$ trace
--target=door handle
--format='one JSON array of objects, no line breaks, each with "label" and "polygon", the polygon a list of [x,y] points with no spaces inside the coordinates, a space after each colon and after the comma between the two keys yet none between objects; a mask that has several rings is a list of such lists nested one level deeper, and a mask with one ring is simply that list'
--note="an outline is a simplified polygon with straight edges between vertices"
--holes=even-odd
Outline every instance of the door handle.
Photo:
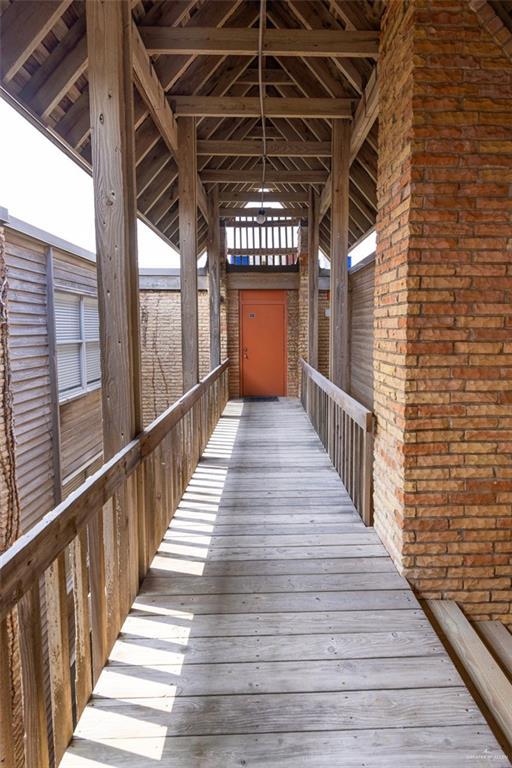
[{"label": "door handle", "polygon": [[243,357],[244,359],[248,359],[248,350],[245,346],[242,351]]}]

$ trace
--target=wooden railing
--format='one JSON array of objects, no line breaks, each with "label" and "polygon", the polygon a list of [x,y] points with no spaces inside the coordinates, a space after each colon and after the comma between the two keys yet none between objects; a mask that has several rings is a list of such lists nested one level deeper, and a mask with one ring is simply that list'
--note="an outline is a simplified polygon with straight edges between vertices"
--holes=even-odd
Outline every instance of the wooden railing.
[{"label": "wooden railing", "polygon": [[[77,720],[85,706],[150,563],[228,398],[227,377],[228,360],[223,363],[167,410],[51,512],[0,556],[0,689],[0,750],[5,766],[13,765],[14,734],[19,734],[19,723],[13,721],[9,684],[13,654],[19,658],[23,705],[23,728],[26,768],[44,768],[58,763],[71,738]],[[17,625],[17,650],[13,650],[13,626]]]},{"label": "wooden railing", "polygon": [[372,519],[371,494],[373,454],[373,433],[374,421],[372,412],[331,382],[301,358],[301,401],[333,464],[341,478],[358,512],[366,525],[371,525]]}]

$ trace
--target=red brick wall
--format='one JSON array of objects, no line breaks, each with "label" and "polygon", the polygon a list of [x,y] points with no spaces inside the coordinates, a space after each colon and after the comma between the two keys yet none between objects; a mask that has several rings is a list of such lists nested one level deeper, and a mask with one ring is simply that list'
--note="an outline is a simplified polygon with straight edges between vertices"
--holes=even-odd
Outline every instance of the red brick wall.
[{"label": "red brick wall", "polygon": [[511,619],[512,385],[512,241],[510,184],[512,180],[512,68],[465,0],[416,0],[406,6],[401,0],[391,0],[384,15],[380,64],[381,100],[379,136],[379,200],[375,335],[375,409],[378,419],[375,471],[375,526],[395,560],[422,596],[458,600],[472,617]]}]

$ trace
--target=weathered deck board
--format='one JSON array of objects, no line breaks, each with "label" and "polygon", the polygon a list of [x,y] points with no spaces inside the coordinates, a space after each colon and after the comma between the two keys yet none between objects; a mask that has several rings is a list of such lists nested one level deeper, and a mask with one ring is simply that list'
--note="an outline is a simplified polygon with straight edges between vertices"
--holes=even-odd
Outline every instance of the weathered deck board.
[{"label": "weathered deck board", "polygon": [[297,400],[228,405],[153,562],[62,764],[66,768],[147,768],[159,764],[176,768],[234,768],[241,765],[281,768],[439,767],[509,765],[409,587],[397,573],[374,531],[364,528]]}]

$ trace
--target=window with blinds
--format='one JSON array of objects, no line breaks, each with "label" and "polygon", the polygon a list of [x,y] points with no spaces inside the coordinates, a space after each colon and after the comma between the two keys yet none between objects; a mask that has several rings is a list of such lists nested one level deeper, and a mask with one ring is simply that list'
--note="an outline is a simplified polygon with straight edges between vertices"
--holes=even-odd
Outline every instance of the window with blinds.
[{"label": "window with blinds", "polygon": [[57,291],[54,296],[59,396],[61,400],[96,387],[101,383],[98,304],[96,298],[69,292]]}]

